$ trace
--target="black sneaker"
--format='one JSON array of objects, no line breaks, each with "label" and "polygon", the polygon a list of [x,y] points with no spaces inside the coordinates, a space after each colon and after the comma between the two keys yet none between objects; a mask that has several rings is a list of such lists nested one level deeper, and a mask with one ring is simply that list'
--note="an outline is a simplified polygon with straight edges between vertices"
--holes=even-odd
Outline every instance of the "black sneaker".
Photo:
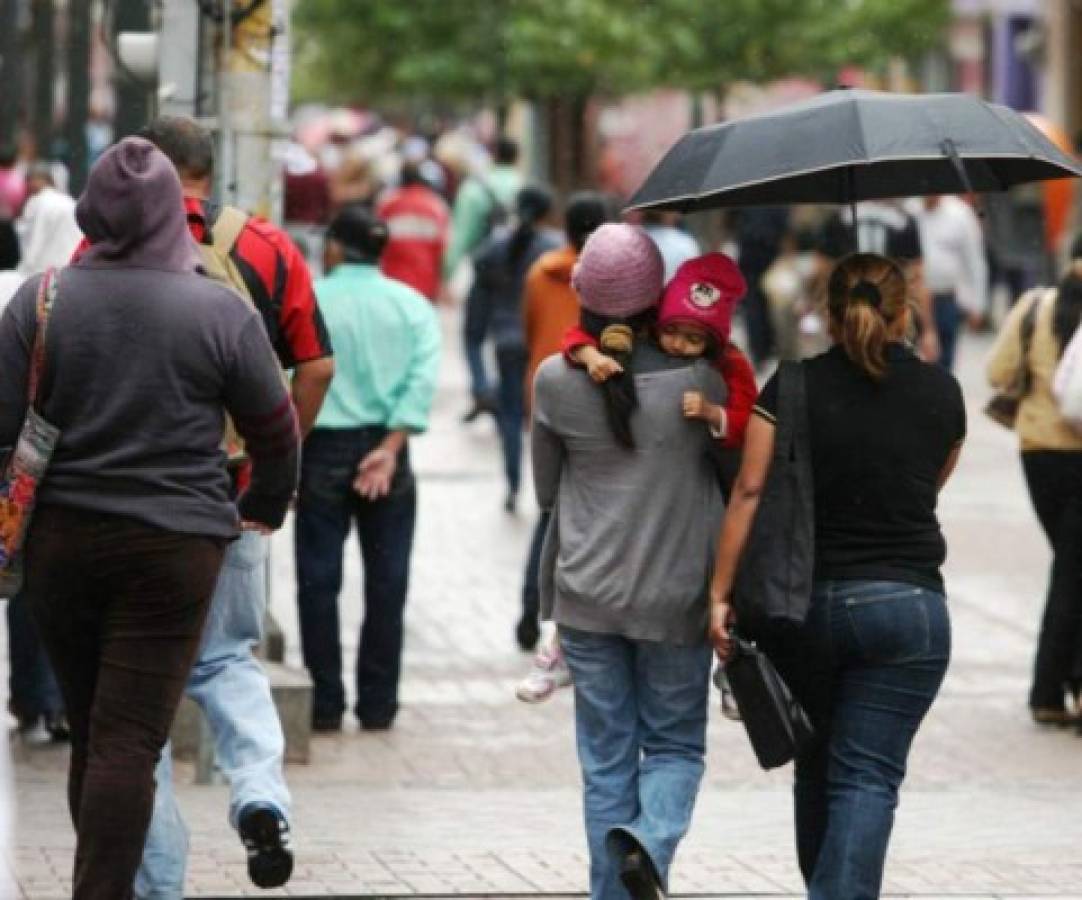
[{"label": "black sneaker", "polygon": [[290,828],[281,812],[271,804],[249,803],[241,811],[238,818],[238,831],[247,852],[249,878],[259,888],[273,888],[283,885],[289,880],[293,867],[293,854],[290,848]]},{"label": "black sneaker", "polygon": [[624,886],[633,900],[665,900],[665,896],[651,862],[645,852],[640,849],[631,849],[625,856],[621,865],[620,878]]},{"label": "black sneaker", "polygon": [[335,714],[313,714],[311,728],[313,732],[324,733],[340,732],[342,730],[343,718],[341,713]]}]

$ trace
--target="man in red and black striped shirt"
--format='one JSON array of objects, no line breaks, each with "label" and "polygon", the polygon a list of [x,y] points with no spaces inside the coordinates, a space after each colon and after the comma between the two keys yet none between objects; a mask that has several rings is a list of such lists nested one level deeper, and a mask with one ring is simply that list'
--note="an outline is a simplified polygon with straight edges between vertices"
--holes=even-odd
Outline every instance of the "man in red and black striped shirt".
[{"label": "man in red and black striped shirt", "polygon": [[[285,884],[292,870],[288,820],[290,798],[283,774],[284,738],[265,673],[251,652],[261,638],[266,602],[265,567],[267,536],[248,530],[230,546],[217,585],[199,653],[186,691],[202,708],[215,739],[217,761],[231,784],[230,819],[247,848],[249,876],[260,888]],[[229,253],[264,323],[272,345],[284,369],[292,369],[291,392],[303,434],[312,427],[334,372],[331,348],[303,256],[284,232],[263,219],[249,216]],[[213,146],[209,134],[191,119],[165,117],[154,121],[140,132],[169,156],[181,178],[190,231],[197,241],[210,244],[219,209],[209,201],[213,170]],[[158,792],[142,865],[135,883],[135,897],[182,895],[188,839],[172,791],[167,747],[158,770]]]}]

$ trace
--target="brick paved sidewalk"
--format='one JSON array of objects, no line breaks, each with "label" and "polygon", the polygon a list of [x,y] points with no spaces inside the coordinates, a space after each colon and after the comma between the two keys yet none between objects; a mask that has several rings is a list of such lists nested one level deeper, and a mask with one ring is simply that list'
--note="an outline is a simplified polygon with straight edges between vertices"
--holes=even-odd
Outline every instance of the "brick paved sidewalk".
[{"label": "brick paved sidewalk", "polygon": [[[579,896],[585,889],[586,860],[569,691],[538,708],[517,703],[511,691],[529,662],[512,644],[522,563],[536,513],[526,497],[517,516],[502,512],[503,489],[491,420],[463,427],[457,419],[467,404],[454,315],[446,314],[448,352],[432,432],[413,444],[420,485],[420,513],[408,614],[402,712],[393,731],[315,738],[312,764],[288,770],[295,797],[296,876],[285,891],[262,892],[248,884],[241,846],[225,822],[225,787],[193,785],[191,766],[178,766],[179,796],[193,834],[188,890],[192,897],[289,896]],[[1036,620],[1041,605],[1048,554],[1028,506],[1011,436],[982,421],[978,364],[985,346],[973,340],[963,348],[964,379],[971,408],[971,436],[959,473],[943,497],[942,514],[952,553],[947,572],[955,634],[954,662],[943,691],[915,746],[892,845],[886,888],[892,897],[1082,897],[1082,857],[1078,852],[1081,738],[1068,731],[1041,731],[1028,722],[1024,702]],[[797,897],[802,891],[793,856],[788,772],[764,774],[755,765],[740,727],[715,714],[710,724],[708,770],[692,829],[673,870],[675,896]],[[23,899],[67,897],[73,840],[63,800],[66,751],[15,747],[18,832],[10,861]],[[275,538],[274,610],[290,639],[291,661],[298,662],[289,531]],[[346,660],[353,659],[359,615],[360,564],[349,556],[342,602]]]}]

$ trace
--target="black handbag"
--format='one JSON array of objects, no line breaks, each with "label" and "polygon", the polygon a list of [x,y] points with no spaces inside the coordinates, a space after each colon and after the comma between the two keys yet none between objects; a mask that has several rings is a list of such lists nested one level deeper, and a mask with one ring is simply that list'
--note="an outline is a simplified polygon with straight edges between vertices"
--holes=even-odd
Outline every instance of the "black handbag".
[{"label": "black handbag", "polygon": [[734,580],[733,605],[737,623],[742,634],[752,639],[788,631],[803,624],[809,608],[814,576],[814,496],[804,370],[799,362],[781,362],[778,372],[778,403],[773,458],[764,488]]},{"label": "black handbag", "polygon": [[754,752],[761,767],[768,770],[789,763],[814,736],[814,730],[807,715],[767,656],[753,644],[734,634],[734,651],[723,669],[718,668],[715,679],[724,671]]}]

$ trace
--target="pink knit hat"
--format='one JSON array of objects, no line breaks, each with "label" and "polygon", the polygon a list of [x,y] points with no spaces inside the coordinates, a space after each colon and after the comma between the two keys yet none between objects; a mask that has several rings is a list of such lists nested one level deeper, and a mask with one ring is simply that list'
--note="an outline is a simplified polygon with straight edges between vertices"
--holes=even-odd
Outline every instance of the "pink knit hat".
[{"label": "pink knit hat", "polygon": [[577,291],[583,308],[595,314],[608,318],[627,318],[647,310],[656,304],[662,288],[664,268],[662,258],[654,242],[643,230],[625,223],[605,223],[595,230],[587,240],[572,273],[572,286]]},{"label": "pink knit hat", "polygon": [[678,269],[666,287],[658,312],[658,327],[675,322],[688,322],[696,324],[710,332],[723,346],[729,338],[733,309],[746,292],[746,282],[735,262],[725,254],[709,253],[686,261]]}]

